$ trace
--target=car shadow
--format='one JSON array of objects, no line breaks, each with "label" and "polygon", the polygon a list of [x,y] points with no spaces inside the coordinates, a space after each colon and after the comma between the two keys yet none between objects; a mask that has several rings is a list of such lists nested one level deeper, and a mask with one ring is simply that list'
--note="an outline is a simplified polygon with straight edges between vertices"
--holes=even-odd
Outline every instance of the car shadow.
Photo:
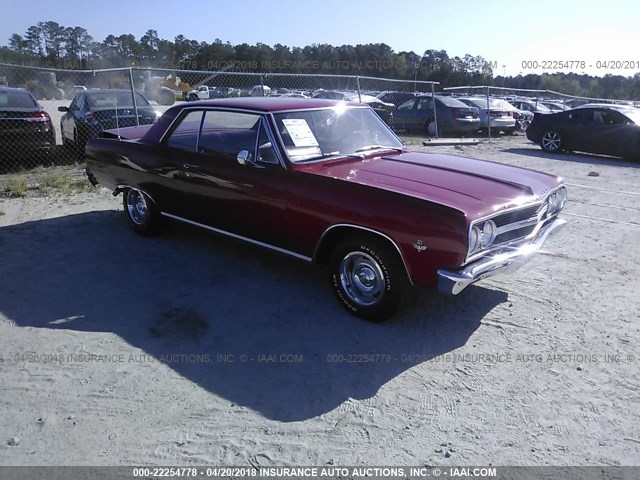
[{"label": "car shadow", "polygon": [[554,154],[546,153],[541,150],[522,148],[508,148],[503,150],[504,152],[533,157],[546,159],[567,161],[584,164],[640,168],[640,163],[623,160],[619,158],[585,153],[558,153]]},{"label": "car shadow", "polygon": [[120,211],[99,211],[23,223],[0,228],[0,246],[6,273],[0,278],[1,312],[17,326],[114,333],[155,361],[163,362],[180,375],[212,393],[278,421],[299,421],[331,411],[350,398],[361,399],[371,398],[386,383],[422,361],[450,352],[465,344],[491,309],[508,298],[505,293],[472,286],[462,296],[446,297],[413,290],[408,306],[392,321],[382,324],[370,324],[349,315],[335,301],[327,280],[326,270],[187,226],[174,225],[161,236],[144,238],[130,231]]}]

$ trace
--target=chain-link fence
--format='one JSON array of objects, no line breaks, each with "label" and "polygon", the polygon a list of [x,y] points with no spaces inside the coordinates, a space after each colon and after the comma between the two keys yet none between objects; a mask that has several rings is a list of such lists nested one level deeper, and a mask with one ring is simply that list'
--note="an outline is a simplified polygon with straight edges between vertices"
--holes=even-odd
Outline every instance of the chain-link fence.
[{"label": "chain-link fence", "polygon": [[[579,102],[601,100],[572,96],[545,90],[517,90],[486,86],[467,86],[436,92],[437,82],[397,80],[365,76],[316,74],[250,73],[233,71],[177,70],[146,68],[126,68],[95,70],[61,70],[0,64],[0,174],[43,165],[61,165],[82,162],[86,140],[98,135],[101,130],[154,122],[169,107],[180,102],[246,96],[314,97],[367,103],[398,132],[423,136],[447,133],[459,134],[457,127],[464,126],[464,133],[475,135],[484,126],[485,135],[490,137],[500,132],[513,133],[519,122],[522,129],[526,128],[527,110],[534,110],[546,103],[556,103],[556,108],[562,109],[575,106]],[[468,102],[469,109],[459,108],[461,104],[447,105],[447,96],[469,97],[508,101],[524,112],[519,119],[500,110],[501,118],[494,118],[490,107],[484,124],[481,104],[476,106],[480,113],[480,118],[475,117],[473,104]]]}]

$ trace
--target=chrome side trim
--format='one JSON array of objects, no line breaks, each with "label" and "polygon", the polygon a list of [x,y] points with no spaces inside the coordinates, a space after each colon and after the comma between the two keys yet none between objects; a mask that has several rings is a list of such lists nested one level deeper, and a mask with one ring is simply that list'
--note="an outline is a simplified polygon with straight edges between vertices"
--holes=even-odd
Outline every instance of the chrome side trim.
[{"label": "chrome side trim", "polygon": [[327,228],[323,233],[318,241],[314,250],[312,261],[315,263],[319,249],[322,244],[322,242],[328,232],[335,228],[342,227],[346,227],[358,229],[372,233],[382,237],[389,241],[395,248],[399,255],[401,259],[406,273],[410,283],[412,286],[414,284],[411,278],[406,262],[398,245],[392,238],[385,234],[376,230],[370,228],[352,224],[341,223],[339,224],[335,224]]},{"label": "chrome side trim", "polygon": [[275,251],[303,260],[310,263],[312,262],[312,258],[278,247],[246,237],[196,222],[185,218],[164,212],[160,212],[163,216],[209,230],[217,233],[237,239]]}]

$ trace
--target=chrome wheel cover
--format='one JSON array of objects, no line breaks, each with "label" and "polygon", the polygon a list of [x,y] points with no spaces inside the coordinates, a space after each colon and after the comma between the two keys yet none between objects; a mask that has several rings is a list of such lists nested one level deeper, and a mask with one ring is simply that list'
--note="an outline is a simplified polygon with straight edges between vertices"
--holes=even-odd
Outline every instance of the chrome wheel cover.
[{"label": "chrome wheel cover", "polygon": [[366,253],[360,252],[351,252],[344,257],[340,263],[339,270],[341,283],[344,291],[350,300],[361,306],[372,306],[378,303],[382,298],[385,290],[386,282],[382,269],[375,259]]},{"label": "chrome wheel cover", "polygon": [[140,190],[130,189],[127,194],[127,207],[129,216],[136,225],[143,225],[147,220],[149,213],[147,203],[143,193]]},{"label": "chrome wheel cover", "polygon": [[554,151],[558,150],[560,148],[561,140],[560,135],[555,132],[548,132],[543,135],[542,142],[543,146],[545,150]]}]

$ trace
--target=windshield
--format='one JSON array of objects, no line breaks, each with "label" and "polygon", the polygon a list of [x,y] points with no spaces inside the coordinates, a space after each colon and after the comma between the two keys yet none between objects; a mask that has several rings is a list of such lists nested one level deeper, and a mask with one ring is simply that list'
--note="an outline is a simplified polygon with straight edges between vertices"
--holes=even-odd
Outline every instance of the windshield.
[{"label": "windshield", "polygon": [[[101,92],[95,92],[88,95],[87,96],[89,107],[93,109],[98,108],[115,108],[117,104],[117,108],[129,107],[133,107],[131,92],[127,91],[105,91]],[[146,106],[150,105],[146,99],[136,92],[136,102],[137,106]]]},{"label": "windshield", "polygon": [[402,149],[404,145],[378,116],[369,108],[345,107],[339,106],[331,109],[308,110],[278,113],[274,115],[278,130],[283,140],[289,159],[293,163],[337,155],[360,155],[367,150],[384,149]]}]

